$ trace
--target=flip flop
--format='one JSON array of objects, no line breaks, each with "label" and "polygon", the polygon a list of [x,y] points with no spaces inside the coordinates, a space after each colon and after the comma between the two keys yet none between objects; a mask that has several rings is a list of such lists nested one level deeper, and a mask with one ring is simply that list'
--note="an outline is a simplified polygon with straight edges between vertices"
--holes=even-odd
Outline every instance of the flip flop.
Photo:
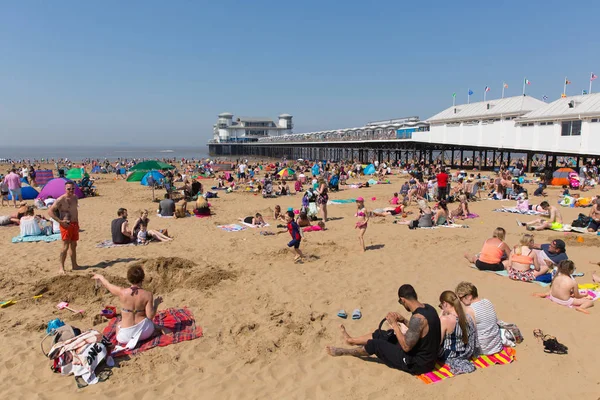
[{"label": "flip flop", "polygon": [[360,309],[356,309],[353,311],[352,318],[353,320],[357,320],[361,318],[362,316]]},{"label": "flip flop", "polygon": [[584,273],[582,272],[576,272],[572,274],[572,277],[583,277],[584,275]]},{"label": "flip flop", "polygon": [[340,310],[337,314],[338,317],[345,319],[347,318],[347,314],[344,309]]}]

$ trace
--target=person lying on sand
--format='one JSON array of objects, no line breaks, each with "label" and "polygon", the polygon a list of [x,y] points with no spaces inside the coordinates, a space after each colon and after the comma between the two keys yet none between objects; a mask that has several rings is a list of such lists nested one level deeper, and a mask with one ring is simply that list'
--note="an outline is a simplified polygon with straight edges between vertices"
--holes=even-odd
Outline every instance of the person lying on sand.
[{"label": "person lying on sand", "polygon": [[517,220],[517,224],[520,226],[524,226],[528,230],[532,231],[537,230],[543,230],[547,229],[554,230],[559,230],[563,228],[563,221],[562,216],[559,211],[555,206],[551,206],[546,200],[539,204],[544,211],[549,213],[549,219],[547,220],[542,218],[531,221],[527,223],[524,223]]},{"label": "person lying on sand", "polygon": [[364,358],[374,355],[388,366],[413,374],[422,374],[430,371],[434,368],[440,347],[441,331],[440,319],[435,309],[430,305],[419,302],[416,292],[411,285],[405,284],[400,287],[398,291],[399,302],[407,311],[412,313],[410,320],[396,312],[389,312],[385,318],[392,329],[386,331],[378,329],[372,333],[356,337],[350,336],[343,325],[339,326],[344,340],[348,345],[359,346],[354,348],[342,348],[327,346],[325,351],[332,356],[352,356]]},{"label": "person lying on sand", "polygon": [[[548,299],[555,303],[571,308],[584,313],[589,314],[587,309],[594,306],[592,297],[579,292],[578,285],[574,278],[571,276],[575,270],[575,264],[570,260],[563,260],[558,264],[557,273],[553,279],[550,291],[543,293],[535,293],[534,296]],[[593,276],[594,282],[598,282],[597,277],[594,272]]]},{"label": "person lying on sand", "polygon": [[256,213],[254,217],[250,216],[243,218],[239,218],[239,221],[241,221],[247,224],[249,224],[260,227],[261,227],[267,224],[266,223],[260,213]]},{"label": "person lying on sand", "polygon": [[[140,342],[152,337],[159,330],[152,321],[162,300],[160,296],[155,298],[151,292],[144,290],[141,286],[145,278],[145,274],[141,266],[131,266],[127,273],[127,279],[132,285],[127,288],[122,288],[112,284],[102,275],[98,274],[94,274],[91,279],[98,280],[112,294],[118,298],[121,305],[122,319],[117,327],[116,334],[116,338],[120,346],[126,349],[133,349]],[[169,332],[162,328],[162,333],[169,333]]]}]

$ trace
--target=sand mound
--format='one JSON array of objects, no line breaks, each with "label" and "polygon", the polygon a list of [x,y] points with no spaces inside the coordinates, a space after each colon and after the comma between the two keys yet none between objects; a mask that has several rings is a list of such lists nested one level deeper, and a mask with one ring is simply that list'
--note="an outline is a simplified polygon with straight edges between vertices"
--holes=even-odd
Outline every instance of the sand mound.
[{"label": "sand mound", "polygon": [[205,290],[216,285],[224,280],[234,280],[238,275],[236,271],[228,271],[216,266],[210,266],[202,267],[187,259],[176,257],[160,257],[152,259],[146,259],[135,263],[130,266],[142,266],[146,274],[145,286],[149,291],[164,293],[171,292],[177,289],[186,288]]},{"label": "sand mound", "polygon": [[[65,275],[63,276],[56,276],[44,279],[34,285],[32,291],[34,295],[38,295],[42,294],[44,299],[48,299],[54,302],[59,302],[64,301],[68,302],[97,301],[102,301],[106,295],[112,297],[104,287],[96,285],[95,281],[89,276],[77,275]],[[106,278],[112,283],[119,286],[128,287],[127,281],[122,277],[106,275]]]},{"label": "sand mound", "polygon": [[567,246],[567,253],[570,246],[579,247],[596,247],[600,246],[600,239],[597,237],[586,235],[576,236],[570,235],[563,238]]}]

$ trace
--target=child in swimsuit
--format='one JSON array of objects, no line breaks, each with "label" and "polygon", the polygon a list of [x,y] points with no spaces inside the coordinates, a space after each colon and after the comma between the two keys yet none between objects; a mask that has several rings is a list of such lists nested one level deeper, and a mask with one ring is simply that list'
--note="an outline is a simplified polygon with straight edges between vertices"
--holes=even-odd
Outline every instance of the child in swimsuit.
[{"label": "child in swimsuit", "polygon": [[553,278],[550,291],[545,293],[536,293],[535,295],[539,297],[545,298],[557,304],[571,308],[575,308],[576,310],[588,314],[587,308],[593,307],[593,298],[586,293],[580,293],[578,285],[572,275],[575,270],[575,266],[572,260],[563,260],[557,265],[557,275]]},{"label": "child in swimsuit", "polygon": [[364,253],[365,249],[364,240],[364,235],[366,231],[368,223],[368,213],[364,205],[364,198],[359,197],[356,199],[357,207],[357,211],[356,216],[358,220],[355,225],[355,229],[359,229],[359,242]]}]

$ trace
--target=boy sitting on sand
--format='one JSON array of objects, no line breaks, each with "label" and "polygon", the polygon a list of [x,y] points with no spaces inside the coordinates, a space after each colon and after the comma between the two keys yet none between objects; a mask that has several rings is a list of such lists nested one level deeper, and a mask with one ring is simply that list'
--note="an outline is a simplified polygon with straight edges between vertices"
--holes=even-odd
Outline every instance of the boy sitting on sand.
[{"label": "boy sitting on sand", "polygon": [[572,276],[575,270],[575,266],[572,260],[563,260],[558,264],[557,273],[553,279],[550,291],[546,293],[535,293],[534,295],[542,298],[546,298],[558,304],[571,308],[575,308],[575,310],[588,314],[587,308],[593,307],[593,301],[591,297],[580,293],[578,288],[578,284]]}]

